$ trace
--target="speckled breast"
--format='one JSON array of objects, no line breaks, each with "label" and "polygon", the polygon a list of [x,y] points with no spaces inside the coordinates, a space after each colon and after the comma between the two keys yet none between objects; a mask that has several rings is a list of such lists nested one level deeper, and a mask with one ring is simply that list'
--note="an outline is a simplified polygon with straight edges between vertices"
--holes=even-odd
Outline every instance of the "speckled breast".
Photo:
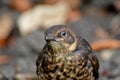
[{"label": "speckled breast", "polygon": [[93,69],[90,64],[90,61],[86,61],[88,60],[86,58],[85,60],[81,54],[75,55],[71,54],[73,55],[68,55],[50,56],[46,55],[48,56],[42,56],[44,57],[41,63],[41,66],[39,68],[39,79],[42,80],[94,80],[92,69],[93,71]]}]

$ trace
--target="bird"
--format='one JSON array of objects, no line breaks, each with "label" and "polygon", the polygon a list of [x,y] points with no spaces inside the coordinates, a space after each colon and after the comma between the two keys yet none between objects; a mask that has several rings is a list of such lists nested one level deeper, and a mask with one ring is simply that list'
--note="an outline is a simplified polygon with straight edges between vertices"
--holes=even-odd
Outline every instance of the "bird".
[{"label": "bird", "polygon": [[79,37],[71,30],[69,26],[60,24],[61,25],[54,25],[48,29],[44,32],[44,38],[46,42],[45,46],[43,48],[39,54],[37,59],[36,62],[36,71],[38,78],[38,79],[43,80],[97,80],[99,77],[99,63],[98,59],[92,50],[92,49],[88,42],[83,38]]}]

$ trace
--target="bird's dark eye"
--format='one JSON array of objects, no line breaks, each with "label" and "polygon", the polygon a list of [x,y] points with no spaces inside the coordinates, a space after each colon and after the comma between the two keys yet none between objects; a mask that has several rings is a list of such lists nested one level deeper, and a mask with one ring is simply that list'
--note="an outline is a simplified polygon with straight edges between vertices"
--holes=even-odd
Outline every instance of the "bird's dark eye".
[{"label": "bird's dark eye", "polygon": [[67,33],[63,31],[61,32],[61,36],[65,36]]}]

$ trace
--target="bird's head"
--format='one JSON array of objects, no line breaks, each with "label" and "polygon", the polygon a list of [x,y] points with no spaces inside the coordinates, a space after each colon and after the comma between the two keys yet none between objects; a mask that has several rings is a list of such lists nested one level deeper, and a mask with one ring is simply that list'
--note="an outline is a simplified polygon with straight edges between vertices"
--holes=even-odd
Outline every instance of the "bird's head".
[{"label": "bird's head", "polygon": [[53,26],[50,28],[46,30],[45,35],[45,39],[47,43],[50,43],[50,47],[51,45],[53,49],[54,48],[57,46],[58,47],[59,45],[59,48],[63,48],[68,50],[69,51],[74,51],[77,45],[77,40],[76,35],[72,32],[68,26],[62,25],[57,25]]}]

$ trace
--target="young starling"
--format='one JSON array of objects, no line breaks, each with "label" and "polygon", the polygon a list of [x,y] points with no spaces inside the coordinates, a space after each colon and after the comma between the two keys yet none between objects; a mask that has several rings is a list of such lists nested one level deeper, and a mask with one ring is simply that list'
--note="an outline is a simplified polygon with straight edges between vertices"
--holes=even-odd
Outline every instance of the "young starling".
[{"label": "young starling", "polygon": [[45,36],[46,43],[43,49],[40,53],[38,58],[36,62],[37,70],[37,74],[39,79],[42,80],[97,80],[99,72],[98,74],[99,65],[97,57],[92,53],[92,50],[90,46],[86,40],[78,37],[69,29],[70,28],[64,25],[56,25],[54,26],[53,26],[47,30],[46,29]]}]

